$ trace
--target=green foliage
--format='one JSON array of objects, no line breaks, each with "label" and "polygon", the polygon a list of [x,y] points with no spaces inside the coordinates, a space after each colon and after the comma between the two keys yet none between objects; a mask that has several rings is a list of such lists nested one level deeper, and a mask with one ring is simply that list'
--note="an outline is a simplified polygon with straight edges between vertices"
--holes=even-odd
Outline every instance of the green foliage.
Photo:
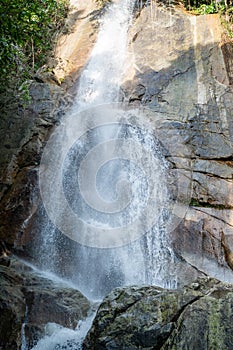
[{"label": "green foliage", "polygon": [[26,108],[31,101],[31,97],[29,91],[30,81],[24,81],[21,85],[18,90],[19,94],[19,97],[21,102],[23,106],[24,107]]},{"label": "green foliage", "polygon": [[200,15],[219,13],[221,15],[222,21],[223,24],[227,31],[230,38],[233,38],[233,0],[184,0],[184,4],[187,10],[191,11],[193,14]]},{"label": "green foliage", "polygon": [[193,11],[197,14],[203,15],[206,14],[210,14],[217,13],[218,11],[217,7],[216,9],[216,4],[214,3],[210,3],[212,4],[207,5],[209,4],[202,4],[196,9]]},{"label": "green foliage", "polygon": [[206,0],[190,0],[187,2],[185,2],[185,5],[188,10],[197,15],[201,15],[218,13],[220,10],[224,11],[225,9],[225,3],[221,2],[221,3],[216,1]]},{"label": "green foliage", "polygon": [[45,63],[48,52],[52,47],[54,33],[62,26],[68,9],[67,0],[38,0],[34,1],[24,0],[0,0],[0,72],[1,82],[0,91],[4,91],[12,79],[16,80],[20,84],[26,79],[30,77],[32,73]]}]

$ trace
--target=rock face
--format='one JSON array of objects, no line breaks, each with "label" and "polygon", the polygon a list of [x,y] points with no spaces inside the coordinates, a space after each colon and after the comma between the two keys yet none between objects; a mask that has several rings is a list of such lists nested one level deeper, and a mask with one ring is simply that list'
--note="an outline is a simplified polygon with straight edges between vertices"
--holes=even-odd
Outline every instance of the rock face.
[{"label": "rock face", "polygon": [[35,344],[44,334],[44,326],[49,322],[54,322],[63,326],[73,328],[77,326],[78,321],[86,317],[90,305],[87,299],[78,291],[58,282],[56,283],[44,277],[40,277],[29,267],[15,259],[6,258],[1,260],[0,271],[0,312],[1,316],[0,323],[0,349],[5,350],[17,350],[21,349],[23,335],[25,337],[28,347],[32,348]]},{"label": "rock face", "polygon": [[184,218],[174,229],[171,236],[176,253],[188,262],[206,273],[219,278],[224,278],[228,281],[233,281],[233,276],[224,259],[220,236],[223,230],[230,248],[233,249],[233,228],[232,223],[233,211],[233,126],[232,122],[233,110],[233,96],[231,62],[231,56],[226,53],[226,44],[222,39],[222,31],[218,15],[193,16],[185,12],[182,8],[174,7],[169,8],[161,4],[152,1],[150,5],[142,9],[139,16],[135,19],[130,32],[130,49],[129,58],[131,70],[128,70],[122,88],[122,96],[133,106],[144,106],[154,113],[154,124],[161,142],[167,146],[168,152],[165,156],[171,162],[173,167],[181,170],[189,180],[192,185],[192,194],[190,191],[190,205]]},{"label": "rock face", "polygon": [[0,235],[0,239],[5,241],[8,245],[21,247],[31,220],[37,209],[40,200],[39,196],[38,181],[38,168],[45,143],[54,125],[60,118],[58,111],[62,102],[61,95],[62,89],[56,85],[47,83],[43,84],[35,81],[29,83],[29,90],[31,97],[31,104],[25,109],[15,103],[10,106],[10,100],[2,111],[1,124],[0,122],[1,148],[0,168],[1,172],[1,197],[0,210],[1,216]]},{"label": "rock face", "polygon": [[84,342],[84,350],[134,350],[138,349],[155,350],[181,350],[195,349],[206,350],[233,349],[233,339],[232,335],[233,287],[210,278],[203,278],[180,290],[165,290],[155,287],[129,287],[114,290],[110,295],[106,297],[100,306],[92,326]]},{"label": "rock face", "polygon": [[96,20],[101,10],[97,8],[97,2],[91,0],[79,1],[71,0],[70,3],[70,12],[66,22],[67,32],[60,37],[56,46],[55,55],[57,62],[57,64],[53,71],[58,80],[64,82],[64,80],[68,83],[76,81],[80,73],[80,71],[86,63],[89,57],[92,48],[96,38],[97,30],[97,26]]}]

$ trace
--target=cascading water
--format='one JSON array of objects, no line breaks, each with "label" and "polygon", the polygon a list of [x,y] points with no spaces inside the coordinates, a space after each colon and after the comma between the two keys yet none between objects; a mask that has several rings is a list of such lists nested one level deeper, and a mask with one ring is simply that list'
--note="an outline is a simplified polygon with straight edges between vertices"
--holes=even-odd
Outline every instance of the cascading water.
[{"label": "cascading water", "polygon": [[126,0],[114,3],[110,6],[102,22],[102,24],[97,41],[93,49],[89,62],[81,75],[77,94],[73,106],[75,112],[84,108],[85,109],[97,104],[105,103],[118,102],[118,96],[122,75],[124,71],[127,49],[127,34],[131,19],[135,0]]},{"label": "cascading water", "polygon": [[[69,259],[64,273],[76,284],[78,289],[91,299],[100,299],[116,286],[136,284],[155,284],[165,287],[175,287],[177,281],[167,266],[173,258],[166,234],[165,221],[168,220],[166,206],[170,199],[166,181],[167,164],[163,157],[160,144],[153,134],[137,126],[137,112],[122,108],[119,104],[117,117],[120,123],[104,123],[95,126],[90,125],[86,132],[70,145],[69,141],[73,136],[75,126],[73,117],[67,116],[63,121],[66,132],[62,132],[56,142],[58,152],[52,153],[51,161],[59,164],[59,157],[63,159],[61,173],[62,183],[47,176],[46,180],[49,185],[44,189],[49,194],[44,201],[46,210],[52,211],[53,221],[42,223],[43,236],[39,253],[41,268],[62,274],[61,267]],[[83,118],[90,108],[96,120],[95,109],[100,113],[109,114],[111,108],[101,107],[102,104],[118,102],[120,85],[126,64],[127,44],[127,33],[131,21],[135,0],[120,0],[110,5],[103,19],[97,41],[92,52],[89,62],[80,77],[78,89],[70,114],[75,115],[79,113]],[[89,236],[90,232],[84,228],[83,221],[98,232],[99,228],[120,232],[119,228],[125,231],[146,204],[150,193],[148,182],[153,177],[153,190],[154,198],[152,212],[156,219],[153,225],[147,223],[148,219],[145,211],[139,224],[140,230],[134,227],[127,242],[123,238],[118,238],[116,245],[107,244],[95,237],[98,244],[82,244],[75,238],[77,234]],[[81,225],[77,228],[72,221],[68,223],[71,233],[67,235],[79,243],[68,243],[61,233],[57,233],[56,227],[67,229],[67,218],[70,209],[80,217]],[[54,335],[49,335],[38,344],[35,349],[54,349]],[[62,199],[61,190],[66,193],[67,207],[57,210],[57,205]],[[97,150],[87,168],[85,168],[86,161],[92,149]],[[78,331],[67,336],[76,339],[81,347]],[[153,155],[155,165],[150,169],[148,154]],[[77,170],[83,167],[84,175],[80,180]],[[122,140],[111,149],[112,141],[117,139]],[[125,139],[132,144],[128,147],[123,146]],[[142,145],[146,150],[146,154],[136,145]],[[129,155],[120,159],[119,155],[125,152]],[[93,178],[94,173],[95,188],[89,183]],[[108,210],[98,210],[99,203]],[[145,180],[145,172],[149,175],[149,179]],[[127,181],[131,188],[124,187]],[[97,153],[99,144],[101,144],[101,150]],[[63,239],[68,246],[62,245]],[[140,169],[137,163],[141,163],[142,169]],[[88,199],[86,203],[82,196]],[[92,194],[96,191],[98,196]],[[60,331],[56,328],[55,333]]]}]

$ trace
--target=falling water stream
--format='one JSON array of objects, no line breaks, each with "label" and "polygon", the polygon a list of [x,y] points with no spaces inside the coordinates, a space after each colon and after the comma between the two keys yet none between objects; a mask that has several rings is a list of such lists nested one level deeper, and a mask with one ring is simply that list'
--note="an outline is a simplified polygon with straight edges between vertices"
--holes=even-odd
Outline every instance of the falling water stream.
[{"label": "falling water stream", "polygon": [[[133,123],[135,115],[129,110],[123,109],[118,117],[129,121],[107,125],[103,123],[96,127],[91,128],[72,144],[64,159],[62,173],[63,180],[62,185],[54,180],[51,184],[50,196],[53,197],[53,223],[47,220],[41,220],[41,227],[43,235],[38,258],[42,269],[59,274],[59,265],[64,264],[64,260],[60,261],[62,241],[62,234],[57,235],[57,230],[59,219],[62,215],[61,211],[56,211],[56,205],[60,200],[58,186],[64,190],[70,208],[81,217],[82,222],[86,222],[97,230],[100,226],[114,230],[129,225],[146,204],[149,187],[148,182],[144,179],[148,161],[142,152],[140,147],[136,150],[134,144],[141,144],[154,158],[154,167],[147,170],[153,178],[153,189],[157,199],[154,203],[153,212],[157,218],[154,225],[147,226],[151,229],[133,239],[121,244],[107,246],[91,244],[81,244],[75,239],[74,247],[67,254],[73,266],[65,269],[68,278],[76,285],[79,290],[91,300],[99,300],[114,288],[118,286],[154,284],[164,287],[175,287],[176,279],[167,266],[173,258],[166,234],[165,222],[167,218],[167,212],[163,208],[169,200],[169,194],[166,183],[166,177],[167,165],[162,153],[158,140],[154,138],[153,134]],[[108,8],[102,20],[98,37],[90,58],[80,77],[76,96],[70,114],[85,116],[85,111],[96,109],[101,112],[101,105],[117,103],[119,99],[119,90],[126,65],[127,47],[127,34],[131,22],[135,0],[120,0],[112,3]],[[82,340],[90,327],[94,314],[93,312],[86,320],[79,323],[76,330],[69,330],[54,324],[48,324],[47,329],[47,335],[32,349],[36,350],[81,349]],[[77,173],[91,149],[96,148],[102,143],[102,148],[95,158],[100,155],[105,160],[95,175],[97,192],[101,194],[101,198],[111,208],[106,211],[95,209],[102,201],[97,198],[92,205],[81,198],[83,194],[91,201],[90,193],[92,190],[88,183],[90,174],[95,171],[95,162],[91,162],[84,178],[77,187]],[[133,140],[131,149],[127,149],[128,157],[135,157],[135,152],[144,169],[140,169],[126,157],[122,159],[111,153],[109,145],[114,139],[127,140]],[[67,115],[63,121],[66,126],[65,132],[59,140],[60,144],[58,149],[66,148],[65,144],[73,132],[74,126],[73,119]],[[132,198],[128,205],[124,206],[125,210],[112,210],[119,199],[119,184],[123,186],[125,182],[130,182],[131,190],[121,188],[121,202],[126,203],[130,194]],[[138,226],[147,227],[145,222],[148,218],[144,215],[144,221]],[[76,237],[74,232],[70,232],[70,238]],[[122,151],[125,145],[120,144],[118,148]],[[71,230],[82,230],[73,225]],[[89,234],[83,228],[82,234]]]}]

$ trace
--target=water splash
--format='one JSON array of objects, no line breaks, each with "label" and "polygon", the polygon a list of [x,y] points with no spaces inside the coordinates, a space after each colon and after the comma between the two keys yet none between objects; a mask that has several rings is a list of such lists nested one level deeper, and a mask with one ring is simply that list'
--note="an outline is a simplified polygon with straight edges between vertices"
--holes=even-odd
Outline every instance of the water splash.
[{"label": "water splash", "polygon": [[28,321],[28,307],[26,304],[25,312],[24,321],[22,325],[21,334],[21,350],[28,350],[27,341],[25,331],[25,327]]},{"label": "water splash", "polygon": [[45,330],[46,334],[45,337],[40,340],[31,350],[65,350],[63,349],[72,350],[82,350],[82,343],[87,333],[90,328],[92,323],[95,316],[95,312],[91,312],[93,313],[83,321],[79,321],[79,322],[75,330],[69,329],[61,326],[55,323],[48,323]]}]

